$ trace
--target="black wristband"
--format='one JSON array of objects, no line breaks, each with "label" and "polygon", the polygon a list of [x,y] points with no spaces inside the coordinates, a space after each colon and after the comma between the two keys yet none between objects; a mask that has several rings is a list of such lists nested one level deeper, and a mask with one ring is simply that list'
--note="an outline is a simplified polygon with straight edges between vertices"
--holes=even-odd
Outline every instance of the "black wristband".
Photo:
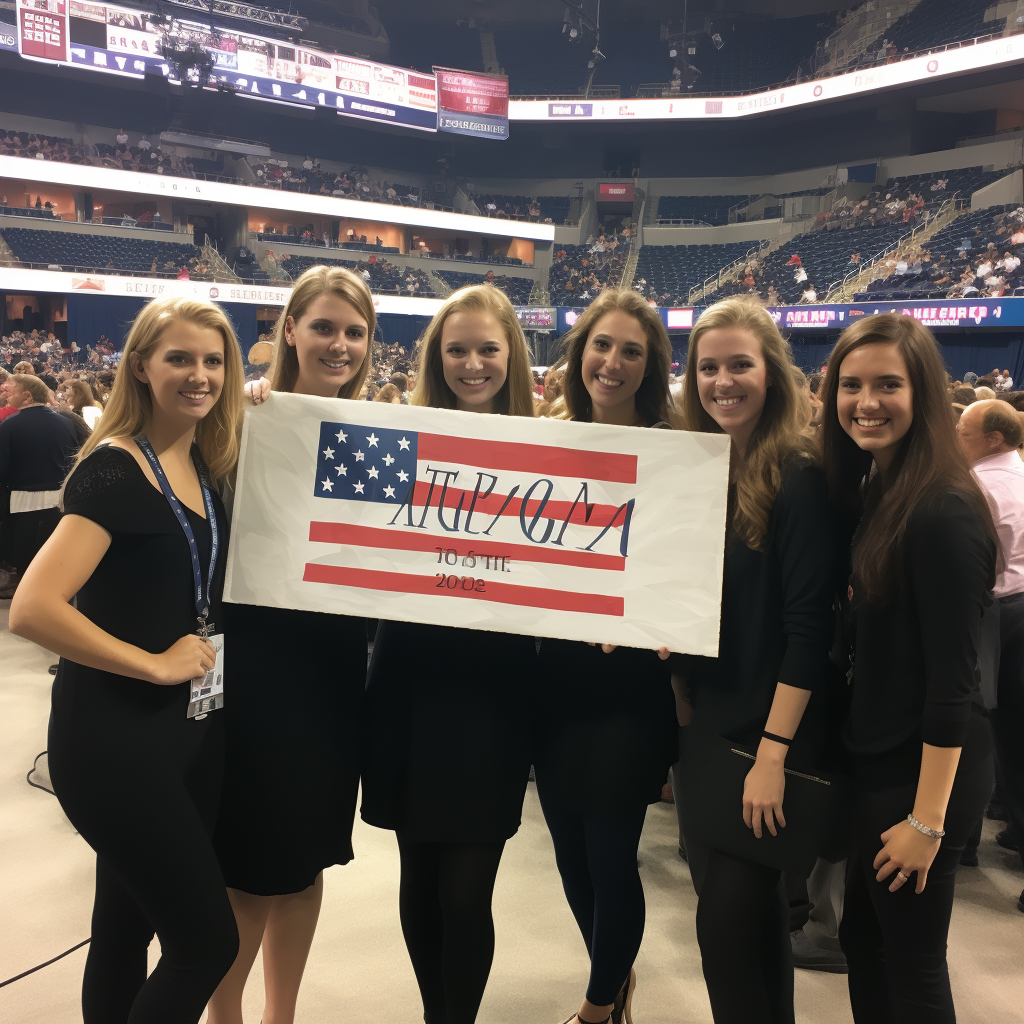
[{"label": "black wristband", "polygon": [[792,740],[767,731],[766,730],[762,732],[762,737],[769,740],[782,744],[788,747],[791,744]]}]

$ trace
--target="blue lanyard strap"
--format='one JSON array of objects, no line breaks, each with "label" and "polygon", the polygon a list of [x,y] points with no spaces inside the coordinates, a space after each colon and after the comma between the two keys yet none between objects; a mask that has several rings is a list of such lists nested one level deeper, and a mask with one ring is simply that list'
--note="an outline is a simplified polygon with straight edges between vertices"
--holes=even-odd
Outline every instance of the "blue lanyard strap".
[{"label": "blue lanyard strap", "polygon": [[160,463],[151,445],[145,435],[134,439],[148,460],[161,489],[182,529],[189,544],[194,581],[195,606],[201,628],[205,630],[205,621],[209,615],[213,578],[218,554],[219,538],[217,522],[210,490],[200,472],[199,479],[211,535],[211,552],[205,592],[194,533],[179,500],[173,492]]}]

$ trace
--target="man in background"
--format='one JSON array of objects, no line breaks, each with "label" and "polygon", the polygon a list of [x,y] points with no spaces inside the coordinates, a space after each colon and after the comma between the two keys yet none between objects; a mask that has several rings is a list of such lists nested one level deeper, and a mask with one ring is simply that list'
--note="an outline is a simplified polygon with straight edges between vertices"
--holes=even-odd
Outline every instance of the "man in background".
[{"label": "man in background", "polygon": [[[968,405],[957,424],[961,442],[975,477],[990,506],[1000,548],[1000,571],[993,590],[998,616],[999,638],[995,707],[990,713],[997,757],[997,780],[1010,824],[996,838],[1001,847],[1020,851],[1024,862],[1024,747],[1020,741],[1024,731],[1024,463],[1017,452],[1024,442],[1022,417],[1007,401],[987,400]],[[1024,892],[1017,906],[1024,913]]]}]

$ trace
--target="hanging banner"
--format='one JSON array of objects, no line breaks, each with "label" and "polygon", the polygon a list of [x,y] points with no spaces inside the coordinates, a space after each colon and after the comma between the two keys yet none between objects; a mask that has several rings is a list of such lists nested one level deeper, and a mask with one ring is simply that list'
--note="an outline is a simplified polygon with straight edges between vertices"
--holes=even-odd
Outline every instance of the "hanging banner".
[{"label": "hanging banner", "polygon": [[225,592],[230,602],[466,627],[717,656],[730,444],[726,436],[490,415],[275,393],[263,406],[247,410],[243,430]]},{"label": "hanging banner", "polygon": [[506,140],[509,134],[508,110],[509,106],[508,80],[506,76],[492,75],[434,66],[437,85],[437,130],[472,136]]}]

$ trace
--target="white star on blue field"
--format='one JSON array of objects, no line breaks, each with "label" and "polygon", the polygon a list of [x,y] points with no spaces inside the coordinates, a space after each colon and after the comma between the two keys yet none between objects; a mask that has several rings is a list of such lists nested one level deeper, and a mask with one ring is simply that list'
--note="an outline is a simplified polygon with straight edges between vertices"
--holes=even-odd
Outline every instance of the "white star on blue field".
[{"label": "white star on blue field", "polygon": [[416,432],[325,421],[321,423],[314,494],[318,497],[401,504],[416,478],[417,440]]}]

